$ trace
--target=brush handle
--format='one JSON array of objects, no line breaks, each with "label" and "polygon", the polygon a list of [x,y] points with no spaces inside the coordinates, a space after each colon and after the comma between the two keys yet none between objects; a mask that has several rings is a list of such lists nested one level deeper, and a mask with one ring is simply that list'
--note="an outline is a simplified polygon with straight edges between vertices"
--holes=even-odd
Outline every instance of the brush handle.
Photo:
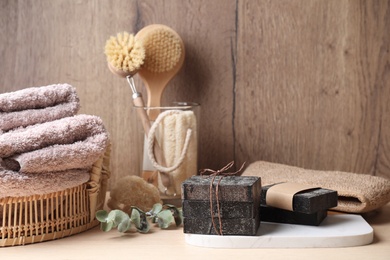
[{"label": "brush handle", "polygon": [[138,117],[140,118],[146,137],[147,135],[148,137],[151,126],[148,115],[147,114],[144,108],[145,107],[144,102],[141,95],[138,94],[140,93],[136,93],[134,94],[133,95],[133,103],[136,108],[137,106],[137,111]]},{"label": "brush handle", "polygon": [[147,93],[147,106],[150,108],[154,108],[148,111],[148,115],[151,121],[155,121],[157,117],[160,113],[160,109],[157,107],[161,107],[161,98],[166,86],[173,77],[173,75],[170,76],[165,73],[161,73],[157,74],[146,71],[140,71],[139,74],[145,85]]},{"label": "brush handle", "polygon": [[[151,124],[150,123],[149,118],[144,108],[145,106],[142,97],[140,93],[137,93],[133,94],[133,104],[137,107],[137,113],[141,121],[146,136],[148,136],[151,128]],[[164,158],[160,145],[156,141],[153,148],[153,149],[157,162],[162,165],[166,166],[165,158]],[[164,172],[160,172],[162,176],[161,175],[162,182],[165,187],[168,187],[170,184],[169,174]]]}]

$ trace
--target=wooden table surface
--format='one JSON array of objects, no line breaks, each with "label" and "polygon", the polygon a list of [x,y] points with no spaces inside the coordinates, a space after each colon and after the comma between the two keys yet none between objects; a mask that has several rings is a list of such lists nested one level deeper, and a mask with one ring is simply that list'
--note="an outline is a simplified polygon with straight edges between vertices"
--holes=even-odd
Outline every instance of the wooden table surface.
[{"label": "wooden table surface", "polygon": [[371,259],[390,259],[390,203],[377,212],[364,217],[374,229],[374,240],[372,244],[366,246],[343,248],[313,248],[291,249],[218,249],[197,247],[186,244],[182,228],[176,228],[165,230],[153,228],[151,233],[146,234],[134,233],[121,234],[115,230],[105,233],[96,228],[70,237],[52,241],[23,246],[0,248],[0,255],[2,259],[41,259],[95,259],[131,259],[135,257],[145,259],[198,259],[206,257],[208,259],[279,259]]}]

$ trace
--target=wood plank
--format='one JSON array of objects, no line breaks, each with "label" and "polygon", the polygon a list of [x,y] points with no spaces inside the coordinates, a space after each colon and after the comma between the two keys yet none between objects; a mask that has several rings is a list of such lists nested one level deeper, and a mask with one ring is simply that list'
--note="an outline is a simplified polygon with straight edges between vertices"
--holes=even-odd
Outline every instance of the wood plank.
[{"label": "wood plank", "polygon": [[213,1],[203,0],[201,1],[142,1],[138,7],[138,19],[139,27],[154,23],[160,23],[168,25],[178,32],[184,42],[186,50],[186,58],[182,69],[165,90],[163,96],[163,104],[168,104],[175,101],[184,101],[197,102],[201,105],[199,137],[200,142],[199,157],[199,168],[207,168],[218,169],[234,159],[233,148],[233,134],[232,123],[234,73],[233,68],[232,54],[235,50],[235,11],[236,5],[235,1]]},{"label": "wood plank", "polygon": [[376,5],[372,5],[366,4],[366,7],[371,15],[375,22],[372,26],[371,30],[376,28],[377,34],[376,36],[380,45],[380,49],[378,55],[378,59],[377,70],[372,72],[375,76],[376,94],[379,100],[378,105],[380,108],[380,126],[378,138],[377,154],[376,157],[377,161],[375,167],[375,175],[386,178],[390,178],[390,98],[390,34],[388,33],[390,26],[390,3],[387,1],[382,1]]},{"label": "wood plank", "polygon": [[[144,1],[84,1],[50,0],[20,1],[0,0],[0,93],[36,86],[66,82],[77,87],[82,106],[81,113],[92,114],[102,117],[113,141],[112,164],[114,183],[120,176],[139,173],[141,133],[138,129],[138,119],[132,108],[131,92],[126,81],[108,72],[103,51],[106,39],[124,30],[134,33],[150,23],[163,23],[175,29],[183,38],[186,48],[186,59],[183,68],[166,90],[163,97],[163,105],[175,101],[192,101],[201,103],[199,167],[218,169],[231,160],[236,160],[236,165],[261,159],[315,169],[352,171],[390,178],[390,106],[389,33],[390,21],[389,0],[352,1],[322,0],[260,1],[237,0],[213,1],[148,0]],[[136,83],[145,94],[140,80],[136,76]]]},{"label": "wood plank", "polygon": [[[8,5],[4,13],[16,13],[17,17],[6,21],[6,25],[0,28],[8,28],[6,32],[10,37],[8,42],[1,41],[1,46],[6,46],[8,52],[15,56],[6,58],[14,64],[9,70],[22,73],[6,74],[5,88],[1,92],[16,90],[27,87],[66,82],[76,87],[80,98],[81,106],[80,113],[93,114],[102,117],[107,128],[110,133],[113,144],[112,160],[113,182],[121,174],[135,174],[139,172],[140,150],[137,144],[139,137],[132,134],[135,132],[136,114],[132,111],[131,94],[126,82],[122,79],[111,74],[107,68],[104,53],[103,54],[105,42],[110,36],[120,31],[127,30],[131,31],[136,19],[136,12],[128,11],[136,9],[136,2],[117,2],[113,4],[109,1],[80,1],[76,2],[62,1],[43,1],[14,1],[12,6]],[[16,26],[15,34],[9,33],[15,22]]]},{"label": "wood plank", "polygon": [[[231,117],[232,113],[232,90],[233,78],[231,54],[232,50],[231,39],[235,37],[235,0],[224,3],[204,1],[189,2],[185,1],[83,1],[71,2],[64,0],[54,1],[38,0],[33,3],[29,1],[2,1],[0,35],[4,37],[0,44],[0,50],[7,63],[1,63],[2,83],[1,92],[13,91],[27,87],[66,82],[75,86],[79,94],[82,107],[80,113],[93,114],[102,117],[113,141],[112,164],[112,182],[116,182],[121,176],[138,173],[141,161],[142,134],[139,130],[138,119],[132,108],[131,93],[126,81],[111,74],[107,68],[105,58],[103,53],[105,42],[110,36],[125,30],[134,33],[148,24],[161,23],[172,27],[183,37],[187,50],[187,56],[183,69],[171,83],[164,94],[164,104],[174,101],[189,101],[201,103],[200,152],[200,168],[219,168],[233,158]],[[142,91],[141,81],[136,77],[136,83]]]},{"label": "wood plank", "polygon": [[18,2],[14,1],[0,1],[0,55],[2,62],[0,62],[0,93],[12,91],[14,90],[15,83],[13,81],[16,72],[14,68],[15,68],[16,53],[15,52],[15,39],[17,28]]},{"label": "wood plank", "polygon": [[239,1],[239,18],[237,62],[237,87],[235,126],[237,159],[243,161],[266,160],[316,169],[350,171],[371,174],[375,174],[376,153],[381,122],[380,115],[381,96],[384,92],[377,83],[377,70],[385,63],[379,64],[381,46],[385,44],[383,37],[386,32],[384,27],[388,14],[387,1],[358,2],[354,1],[296,1]]}]

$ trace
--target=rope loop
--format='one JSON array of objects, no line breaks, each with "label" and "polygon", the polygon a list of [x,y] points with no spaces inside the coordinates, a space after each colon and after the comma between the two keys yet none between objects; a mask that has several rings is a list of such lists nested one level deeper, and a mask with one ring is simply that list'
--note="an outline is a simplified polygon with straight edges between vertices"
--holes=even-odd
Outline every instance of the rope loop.
[{"label": "rope loop", "polygon": [[188,128],[186,134],[186,136],[183,149],[179,158],[175,164],[173,166],[169,167],[165,167],[158,164],[155,158],[154,152],[153,150],[155,138],[155,136],[157,128],[163,119],[167,116],[175,114],[179,114],[183,112],[180,110],[168,110],[159,114],[155,121],[152,125],[150,129],[147,141],[147,150],[150,161],[154,168],[161,172],[163,172],[168,173],[173,171],[180,167],[184,160],[187,153],[192,134],[192,129]]}]

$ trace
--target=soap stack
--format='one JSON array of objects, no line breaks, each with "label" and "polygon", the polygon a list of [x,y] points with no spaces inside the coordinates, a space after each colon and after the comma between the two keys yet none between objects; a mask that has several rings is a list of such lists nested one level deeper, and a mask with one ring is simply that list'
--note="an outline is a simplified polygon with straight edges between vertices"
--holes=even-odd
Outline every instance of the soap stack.
[{"label": "soap stack", "polygon": [[260,209],[261,213],[261,221],[294,224],[318,226],[327,216],[328,209],[336,207],[338,199],[337,191],[313,187],[306,188],[294,194],[288,192],[290,187],[295,186],[301,186],[300,184],[288,183],[280,183],[262,187],[261,198],[261,205]]},{"label": "soap stack", "polygon": [[182,195],[184,227],[184,233],[218,235],[238,235],[247,236],[256,234],[260,224],[260,209],[261,187],[261,181],[259,177],[247,176],[243,177],[239,176],[217,176],[214,178],[210,176],[193,176],[182,183]]},{"label": "soap stack", "polygon": [[338,198],[337,191],[296,183],[278,183],[262,187],[260,177],[252,176],[193,176],[182,183],[182,197],[184,233],[211,235],[229,235],[252,236],[256,235],[261,221],[291,224],[318,226],[327,216],[328,210],[337,206]]}]

